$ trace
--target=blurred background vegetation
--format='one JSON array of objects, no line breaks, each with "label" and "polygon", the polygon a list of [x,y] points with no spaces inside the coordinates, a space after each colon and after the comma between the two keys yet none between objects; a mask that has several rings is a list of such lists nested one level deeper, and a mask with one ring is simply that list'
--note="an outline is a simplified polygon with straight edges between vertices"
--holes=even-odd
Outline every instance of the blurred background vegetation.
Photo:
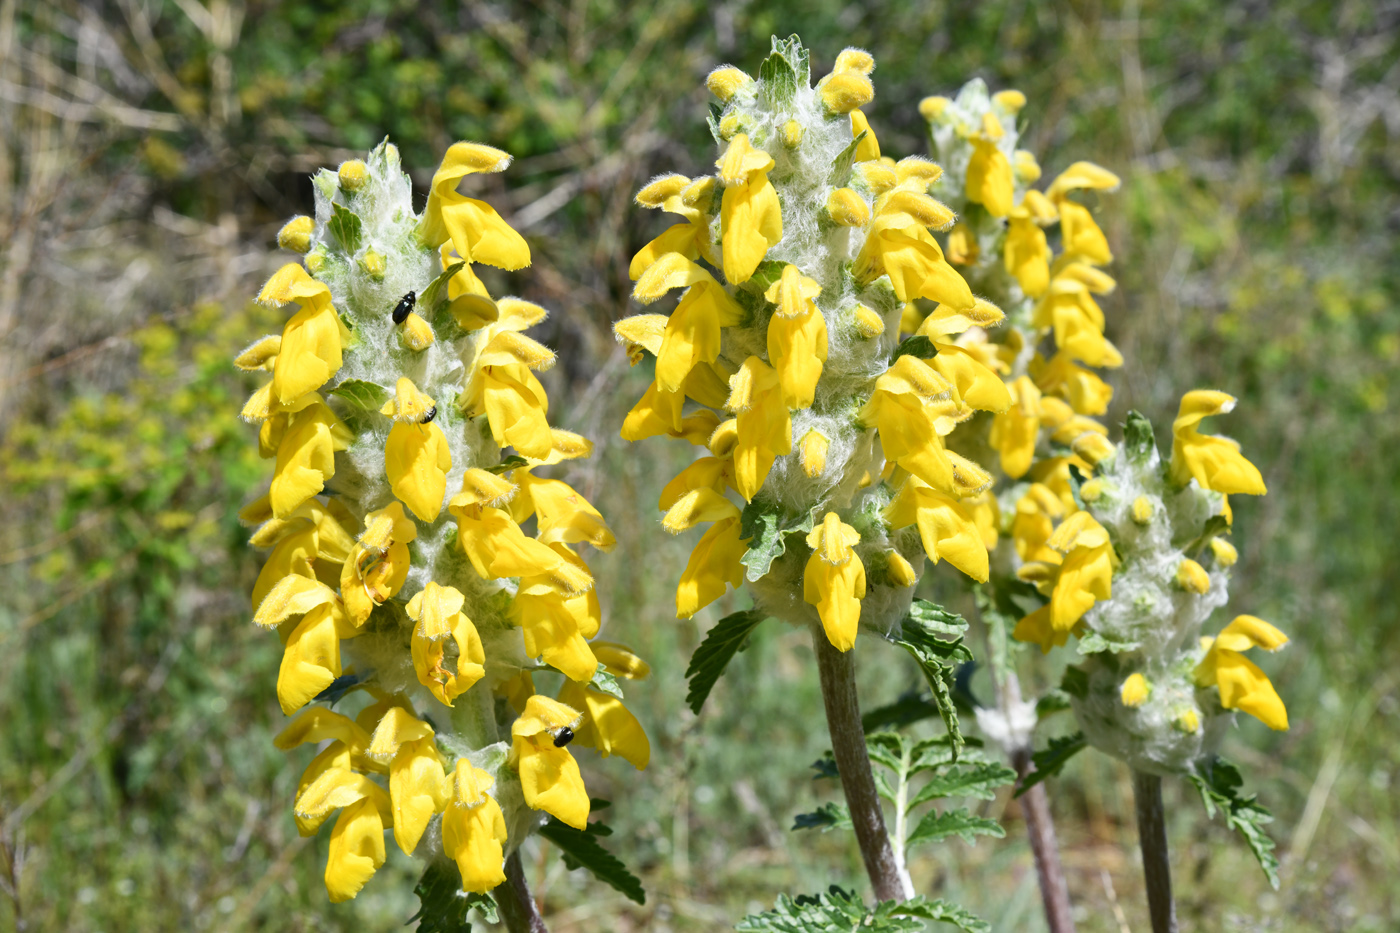
[{"label": "blurred background vegetation", "polygon": [[[0,723],[0,927],[36,930],[392,930],[413,914],[416,865],[398,855],[355,902],[329,906],[319,879],[326,841],[297,838],[289,805],[301,764],[275,751],[277,643],[250,625],[247,598],[258,563],[233,515],[268,472],[236,412],[253,385],[228,363],[235,351],[282,320],[247,301],[276,264],[275,230],[312,204],[308,174],[392,137],[421,186],[454,139],[482,140],[515,153],[513,169],[476,185],[532,242],[534,268],[489,282],[555,309],[543,338],[563,351],[550,388],[563,425],[599,440],[599,454],[567,477],[611,519],[622,544],[595,562],[613,637],[639,646],[656,668],[639,709],[654,745],[653,766],[638,778],[617,761],[585,763],[591,792],[616,800],[612,846],[644,876],[650,899],[641,909],[531,848],[528,869],[556,930],[717,930],[786,892],[865,884],[848,838],[790,834],[791,818],[820,799],[806,769],[826,741],[806,634],[763,628],[697,719],[685,709],[682,673],[692,648],[733,597],[688,623],[675,622],[670,598],[687,546],[664,535],[649,506],[685,451],[629,450],[615,436],[646,375],[629,371],[607,328],[628,311],[627,258],[663,225],[630,197],[655,172],[711,170],[702,76],[721,61],[755,70],[773,34],[801,33],[821,74],[847,44],[874,52],[877,99],[867,111],[887,154],[926,153],[917,101],[975,77],[1028,94],[1029,147],[1052,173],[1083,157],[1121,173],[1125,187],[1101,203],[1121,288],[1108,300],[1109,333],[1126,354],[1112,416],[1138,407],[1164,429],[1183,390],[1210,385],[1240,396],[1239,410],[1222,425],[1266,473],[1268,497],[1236,504],[1240,552],[1231,605],[1278,623],[1295,641],[1265,665],[1289,704],[1293,731],[1277,736],[1246,718],[1226,748],[1276,815],[1285,884],[1277,894],[1184,785],[1167,788],[1179,900],[1191,930],[1394,930],[1400,922],[1400,768],[1396,565],[1400,563],[1400,379],[1400,39],[1400,5],[1391,0],[789,2],[377,0],[96,0],[1,1],[0,25]],[[1127,771],[1085,754],[1051,790],[1083,931],[1144,930]],[[1008,839],[941,848],[913,864],[919,890],[958,897],[1003,930],[1043,929],[1028,848],[1014,803],[1000,798],[985,809],[1008,823]],[[915,672],[873,642],[859,656],[871,706],[916,683]],[[1043,687],[1058,671],[1027,654],[1023,661]]]}]

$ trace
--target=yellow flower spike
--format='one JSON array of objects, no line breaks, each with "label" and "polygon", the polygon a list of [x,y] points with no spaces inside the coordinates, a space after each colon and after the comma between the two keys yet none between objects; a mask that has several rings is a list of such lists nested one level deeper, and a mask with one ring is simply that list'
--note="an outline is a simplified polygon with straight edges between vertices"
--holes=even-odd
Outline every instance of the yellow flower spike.
[{"label": "yellow flower spike", "polygon": [[965,194],[969,201],[983,205],[990,215],[997,218],[1006,217],[1014,206],[1014,195],[1015,181],[1011,162],[997,144],[996,138],[985,132],[972,139],[973,153],[967,167],[965,187]]},{"label": "yellow flower spike", "polygon": [[807,542],[813,551],[804,571],[804,600],[816,607],[827,638],[837,650],[844,652],[852,649],[857,635],[861,606],[866,590],[865,568],[852,547],[860,541],[860,535],[854,528],[842,522],[836,513],[828,512],[821,523],[808,535]]},{"label": "yellow flower spike", "polygon": [[1266,675],[1243,655],[1243,651],[1256,647],[1275,652],[1287,644],[1288,638],[1275,627],[1254,616],[1242,615],[1237,617],[1214,639],[1202,638],[1202,646],[1208,650],[1195,670],[1195,680],[1198,687],[1206,688],[1213,685],[1219,688],[1221,705],[1227,709],[1237,709],[1257,718],[1270,728],[1280,732],[1288,729],[1287,713],[1284,704]]},{"label": "yellow flower spike", "polygon": [[1131,505],[1131,517],[1134,522],[1141,525],[1148,525],[1153,519],[1156,510],[1151,500],[1145,496],[1138,496]]},{"label": "yellow flower spike", "polygon": [[650,743],[641,725],[620,699],[593,688],[567,680],[559,693],[560,702],[581,712],[582,718],[575,735],[575,741],[582,745],[596,749],[602,757],[621,756],[639,770],[644,770],[650,761]]},{"label": "yellow flower spike", "polygon": [[309,216],[299,215],[287,222],[279,231],[277,238],[278,247],[303,254],[310,250],[315,228],[315,220]]},{"label": "yellow flower spike", "polygon": [[733,451],[736,489],[746,501],[751,501],[763,484],[777,457],[791,452],[792,435],[790,412],[784,401],[779,373],[756,356],[750,356],[730,380],[731,394],[725,407],[736,414],[736,441]]},{"label": "yellow flower spike", "polygon": [[313,496],[322,492],[326,482],[335,475],[334,453],[348,448],[354,436],[316,393],[303,400],[306,406],[292,415],[276,448],[276,463],[270,489],[270,501],[275,518],[286,518]]},{"label": "yellow flower spike", "polygon": [[1134,708],[1142,706],[1150,696],[1151,686],[1146,677],[1141,673],[1133,673],[1126,678],[1120,690],[1120,699],[1123,705]]},{"label": "yellow flower spike", "polygon": [[829,446],[829,440],[817,430],[809,429],[804,435],[800,443],[801,460],[803,471],[808,477],[815,478],[825,472],[827,453]]},{"label": "yellow flower spike", "polygon": [[712,94],[722,102],[728,103],[740,89],[752,83],[754,79],[742,70],[733,66],[726,65],[715,69],[706,78],[706,87]]},{"label": "yellow flower spike", "polygon": [[502,171],[510,165],[511,157],[503,151],[475,143],[459,142],[450,147],[432,180],[429,196],[419,228],[420,239],[432,249],[449,239],[458,255],[467,262],[478,262],[509,270],[524,268],[530,264],[529,248],[522,237],[507,224],[489,204],[460,195],[456,189],[461,179],[470,173]]},{"label": "yellow flower spike", "polygon": [[689,618],[724,594],[728,585],[738,588],[743,583],[744,569],[741,559],[747,550],[746,540],[740,538],[740,518],[732,517],[716,521],[695,546],[679,581],[676,596],[677,618]]},{"label": "yellow flower spike", "polygon": [[878,141],[864,113],[858,109],[850,111],[851,131],[853,139],[858,138],[865,132],[864,138],[857,145],[854,155],[854,161],[858,162],[875,160],[880,159],[881,155]]},{"label": "yellow flower spike", "polygon": [[796,120],[787,120],[780,129],[780,138],[783,146],[788,149],[795,149],[801,144],[806,129]]},{"label": "yellow flower spike", "polygon": [[279,403],[287,404],[323,386],[342,366],[342,346],[349,340],[349,333],[331,304],[331,293],[326,285],[311,278],[299,264],[287,264],[272,276],[258,295],[257,301],[268,306],[297,302],[301,308],[284,327],[281,346],[274,369],[272,392]]},{"label": "yellow flower spike", "polygon": [[828,111],[833,114],[843,114],[852,112],[871,102],[874,97],[874,85],[867,76],[857,71],[834,72],[818,84],[818,91],[823,103]]},{"label": "yellow flower spike", "polygon": [[239,369],[245,371],[270,370],[274,368],[276,358],[280,351],[281,343],[281,335],[268,335],[255,342],[239,354],[234,361],[234,365]]},{"label": "yellow flower spike", "polygon": [[870,208],[864,199],[851,188],[834,188],[828,197],[826,208],[829,217],[837,226],[854,227],[863,227],[870,220]]},{"label": "yellow flower spike", "polygon": [[1002,470],[1013,480],[1024,476],[1030,468],[1040,428],[1040,391],[1029,377],[1022,375],[1008,386],[1012,401],[1010,409],[994,418],[988,442],[999,451]]},{"label": "yellow flower spike", "polygon": [[525,470],[513,471],[513,477],[519,480],[520,495],[514,500],[513,517],[518,522],[523,522],[531,513],[537,517],[537,539],[545,544],[561,543],[566,544],[587,543],[603,551],[609,551],[616,545],[616,539],[600,513],[571,487],[562,481],[535,477]]},{"label": "yellow flower spike", "polygon": [[660,388],[669,392],[680,392],[687,376],[701,363],[714,363],[719,356],[721,327],[739,324],[745,313],[709,273],[680,254],[672,253],[660,257],[639,279],[633,295],[640,301],[649,303],[675,288],[687,288],[668,320],[657,352],[656,381]]},{"label": "yellow flower spike", "polygon": [[683,494],[669,507],[662,523],[664,529],[673,535],[682,533],[702,522],[713,522],[740,516],[740,510],[720,492],[708,487],[699,487]]},{"label": "yellow flower spike", "polygon": [[457,864],[465,892],[485,893],[504,883],[504,844],[507,840],[507,830],[500,806],[488,792],[494,785],[494,779],[485,771],[475,768],[464,758],[458,760],[448,780],[449,802],[443,813],[442,834],[444,853]]},{"label": "yellow flower spike", "polygon": [[524,713],[512,725],[512,763],[519,773],[526,806],[542,810],[580,831],[586,828],[590,804],[577,764],[567,749],[568,736],[580,724],[581,714],[576,710],[548,697],[536,695],[528,699]]},{"label": "yellow flower spike", "polygon": [[1213,555],[1218,565],[1227,568],[1233,566],[1238,560],[1238,551],[1231,543],[1219,537],[1212,537],[1210,541],[1210,547]]},{"label": "yellow flower spike", "polygon": [[296,814],[299,819],[324,821],[332,810],[341,809],[341,814],[332,831],[324,881],[332,903],[338,903],[354,898],[386,860],[383,832],[393,822],[389,794],[366,776],[339,769],[330,769],[316,779],[296,801]]},{"label": "yellow flower spike", "polygon": [[1056,530],[1046,544],[1065,555],[1051,598],[1049,623],[1056,634],[1068,634],[1096,601],[1105,600],[1111,597],[1111,580],[1116,559],[1107,531],[1086,512],[1081,511],[1069,516]]},{"label": "yellow flower spike", "polygon": [[610,674],[627,679],[640,680],[649,677],[651,672],[650,666],[627,646],[616,642],[598,640],[591,643],[591,647],[601,663]]},{"label": "yellow flower spike", "polygon": [[1207,593],[1210,589],[1210,579],[1209,575],[1200,564],[1188,558],[1180,562],[1175,573],[1174,579],[1176,584],[1186,591],[1200,595]]},{"label": "yellow flower spike", "polygon": [[933,563],[945,558],[956,568],[979,582],[986,582],[989,574],[989,559],[982,533],[968,508],[956,499],[934,489],[916,477],[910,477],[884,512],[884,517],[893,530],[917,524],[924,551]]},{"label": "yellow flower spike", "polygon": [[1198,426],[1204,418],[1232,411],[1237,400],[1225,393],[1211,390],[1194,390],[1183,396],[1177,417],[1173,423],[1173,443],[1171,463],[1171,477],[1174,484],[1185,485],[1193,478],[1204,488],[1228,495],[1233,494],[1264,495],[1267,490],[1259,470],[1239,452],[1239,445],[1229,438],[1199,434]]},{"label": "yellow flower spike", "polygon": [[1036,298],[1044,294],[1050,282],[1049,267],[1051,252],[1044,232],[1025,207],[1014,207],[1009,214],[1009,222],[1003,252],[1004,265],[1007,272],[1016,278],[1023,292],[1029,297]]},{"label": "yellow flower spike", "polygon": [[774,316],[770,319],[767,331],[767,349],[770,361],[778,373],[784,404],[791,410],[805,409],[811,405],[828,351],[828,334],[825,319],[814,300],[821,290],[815,281],[801,274],[796,266],[789,264],[784,267],[781,277],[765,293],[766,300],[776,305]]},{"label": "yellow flower spike", "polygon": [[972,229],[965,224],[957,224],[949,231],[948,238],[947,261],[954,265],[971,265],[976,263],[980,255],[980,246],[976,235]]},{"label": "yellow flower spike", "polygon": [[1099,265],[1105,265],[1111,262],[1113,257],[1105,235],[1099,227],[1086,207],[1071,201],[1064,201],[1059,204],[1062,243],[1065,257],[1080,259]]},{"label": "yellow flower spike", "polygon": [[444,809],[447,803],[444,788],[445,773],[434,738],[430,737],[405,742],[390,764],[390,794],[393,811],[393,827],[395,840],[405,854],[411,856],[433,816]]},{"label": "yellow flower spike", "polygon": [[877,338],[883,334],[885,327],[883,318],[867,306],[860,304],[853,309],[853,321],[856,333],[862,339],[868,340]]},{"label": "yellow flower spike", "polygon": [[887,226],[885,218],[878,218],[872,224],[867,237],[851,269],[858,280],[866,285],[883,275],[888,275],[897,298],[901,301],[909,301],[920,297],[946,304],[957,310],[971,310],[975,304],[975,299],[965,280],[946,261],[941,250],[931,236],[918,227],[899,228]]},{"label": "yellow flower spike", "polygon": [[1055,179],[1045,193],[1050,200],[1057,202],[1063,201],[1068,193],[1073,190],[1090,190],[1113,191],[1120,186],[1121,180],[1117,175],[1093,163],[1080,161],[1073,164]]},{"label": "yellow flower spike", "polygon": [[404,321],[400,328],[400,338],[403,346],[413,352],[421,352],[431,346],[436,340],[435,334],[431,326],[421,317],[415,313],[410,313]]},{"label": "yellow flower spike", "polygon": [[765,151],[752,148],[746,134],[741,133],[733,137],[724,156],[716,162],[725,187],[721,205],[721,240],[724,276],[732,284],[739,284],[749,279],[770,248],[782,239],[783,229],[780,205],[776,191],[766,175],[775,163]]},{"label": "yellow flower spike", "polygon": [[[601,609],[596,593],[590,591],[574,595],[564,593],[546,576],[522,577],[510,610],[512,618],[522,629],[525,652],[528,657],[538,657],[574,680],[589,681],[596,672],[598,661],[585,640],[597,634],[601,619]],[[550,548],[572,567],[587,574],[587,566],[561,543]]]}]

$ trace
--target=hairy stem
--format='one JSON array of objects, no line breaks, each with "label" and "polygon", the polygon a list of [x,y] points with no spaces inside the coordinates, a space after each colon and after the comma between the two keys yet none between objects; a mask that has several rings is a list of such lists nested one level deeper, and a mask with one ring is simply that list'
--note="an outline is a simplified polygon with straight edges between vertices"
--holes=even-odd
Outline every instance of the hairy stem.
[{"label": "hairy stem", "polygon": [[1178,928],[1171,888],[1170,871],[1160,776],[1134,770],[1133,781],[1136,812],[1151,921],[1153,933],[1177,933]]},{"label": "hairy stem", "polygon": [[511,933],[548,933],[548,929],[543,920],[531,895],[525,879],[518,849],[506,859],[504,868],[506,882],[495,889],[497,904],[506,928]]},{"label": "hairy stem", "polygon": [[852,655],[833,648],[820,627],[814,629],[813,638],[833,752],[862,856],[877,900],[907,901],[912,894],[890,842],[873,776],[860,717]]}]

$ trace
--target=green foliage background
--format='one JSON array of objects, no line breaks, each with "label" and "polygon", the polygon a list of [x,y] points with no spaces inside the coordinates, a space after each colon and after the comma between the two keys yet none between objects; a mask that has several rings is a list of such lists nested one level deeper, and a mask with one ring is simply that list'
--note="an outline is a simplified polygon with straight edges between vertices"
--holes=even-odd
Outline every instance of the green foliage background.
[{"label": "green foliage background", "polygon": [[[725,60],[753,71],[773,34],[801,33],[819,74],[846,44],[875,54],[877,99],[867,111],[887,154],[926,153],[917,101],[975,77],[1028,94],[1029,144],[1051,173],[1082,157],[1119,171],[1126,185],[1101,203],[1121,287],[1107,302],[1110,335],[1126,354],[1112,416],[1139,408],[1163,429],[1184,389],[1211,385],[1241,397],[1222,426],[1263,469],[1271,494],[1236,506],[1240,550],[1232,606],[1275,621],[1295,642],[1265,665],[1289,705],[1293,731],[1279,736],[1243,719],[1227,750],[1276,814],[1285,887],[1271,893],[1244,849],[1204,818],[1191,787],[1167,788],[1181,913],[1196,930],[1392,930],[1399,919],[1400,836],[1395,564],[1400,561],[1400,417],[1400,272],[1394,242],[1400,222],[1400,7],[1365,0],[843,3],[563,0],[505,3],[390,0],[0,4],[0,474],[0,888],[0,929],[397,929],[414,911],[415,864],[397,856],[354,903],[328,906],[319,879],[326,842],[298,840],[288,806],[301,765],[271,748],[278,644],[251,627],[247,599],[257,564],[233,515],[268,472],[236,411],[252,386],[227,361],[281,318],[246,302],[276,263],[275,229],[311,204],[309,174],[392,136],[421,185],[451,141],[470,138],[509,149],[516,165],[478,186],[531,239],[535,268],[489,282],[554,309],[543,337],[563,353],[550,385],[560,424],[602,440],[598,457],[568,478],[611,519],[621,545],[596,563],[612,636],[640,648],[657,674],[634,692],[655,752],[640,778],[616,761],[586,763],[590,792],[614,800],[612,847],[642,874],[650,895],[644,908],[532,851],[529,871],[557,930],[713,930],[772,904],[775,894],[864,884],[848,837],[787,833],[792,817],[832,797],[804,771],[826,742],[806,635],[763,626],[697,717],[686,708],[683,669],[706,629],[745,602],[730,596],[692,622],[676,623],[670,597],[687,545],[665,535],[648,507],[685,451],[622,445],[616,428],[645,383],[615,348],[607,325],[629,311],[626,260],[663,223],[629,199],[653,173],[709,171],[703,74]],[[1082,754],[1050,788],[1083,931],[1144,927],[1127,772],[1103,758]],[[976,812],[1007,821],[1008,839],[925,850],[912,869],[921,893],[958,899],[1000,929],[1042,929],[1024,831],[1005,793]],[[858,656],[872,707],[919,682],[913,665],[871,643]],[[1041,687],[1058,671],[1026,655]],[[941,567],[926,586],[933,595],[954,583]]]}]

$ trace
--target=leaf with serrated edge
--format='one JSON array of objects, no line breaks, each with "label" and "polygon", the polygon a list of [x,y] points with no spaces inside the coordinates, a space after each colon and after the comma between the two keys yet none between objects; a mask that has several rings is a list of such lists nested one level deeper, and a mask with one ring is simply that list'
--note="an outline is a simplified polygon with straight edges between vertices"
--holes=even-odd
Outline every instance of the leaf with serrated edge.
[{"label": "leaf with serrated edge", "polygon": [[540,835],[552,842],[563,851],[568,867],[585,867],[596,877],[638,904],[645,904],[646,897],[640,880],[628,870],[622,862],[597,841],[596,836],[606,833],[580,831],[551,817],[539,831]]},{"label": "leaf with serrated edge", "polygon": [[813,812],[799,814],[794,818],[793,831],[815,829],[825,832],[835,829],[851,829],[853,826],[847,806],[835,803],[826,803]]},{"label": "leaf with serrated edge", "polygon": [[327,224],[328,228],[344,252],[353,256],[358,250],[360,246],[362,227],[362,222],[356,214],[339,204],[332,204],[332,215]]},{"label": "leaf with serrated edge", "polygon": [[469,910],[476,909],[489,924],[498,922],[496,903],[489,894],[466,894],[461,889],[461,877],[451,863],[436,861],[429,865],[414,890],[420,901],[420,909],[408,922],[418,921],[417,933],[470,933],[472,926],[467,918]]},{"label": "leaf with serrated edge", "polygon": [[964,908],[941,899],[931,900],[920,896],[904,902],[884,901],[871,908],[853,893],[833,885],[827,892],[814,896],[779,896],[773,910],[743,918],[735,928],[742,933],[866,933],[914,933],[925,929],[923,921],[927,920],[955,925],[966,933],[992,933],[989,925]]},{"label": "leaf with serrated edge", "polygon": [[772,562],[782,556],[786,549],[786,539],[789,534],[810,532],[813,527],[813,519],[810,512],[804,515],[784,515],[771,503],[756,500],[746,505],[741,514],[740,537],[749,541],[748,548],[740,562],[747,568],[746,577],[751,582],[756,582],[769,572]]},{"label": "leaf with serrated edge", "polygon": [[1254,794],[1244,799],[1237,794],[1243,780],[1237,768],[1227,760],[1217,757],[1198,766],[1199,774],[1188,775],[1199,791],[1208,816],[1213,818],[1217,808],[1225,815],[1227,826],[1241,834],[1275,891],[1280,887],[1278,859],[1274,853],[1275,843],[1262,827],[1273,820],[1273,814],[1260,804]]},{"label": "leaf with serrated edge", "polygon": [[907,805],[906,809],[937,799],[948,797],[959,797],[989,800],[996,798],[996,789],[1016,781],[1016,773],[1002,764],[989,762],[973,765],[965,764],[953,767],[943,773],[934,775],[924,784]]},{"label": "leaf with serrated edge", "polygon": [[749,609],[724,617],[708,633],[691,658],[685,675],[689,683],[686,701],[692,712],[698,715],[713,687],[736,652],[740,650],[752,632],[767,617],[761,610]]},{"label": "leaf with serrated edge", "polygon": [[619,699],[623,699],[623,693],[616,677],[599,666],[595,672],[589,687]]},{"label": "leaf with serrated edge", "polygon": [[906,844],[910,849],[917,844],[932,842],[956,835],[969,844],[975,844],[976,836],[983,835],[999,838],[1005,835],[1005,829],[994,820],[976,816],[965,809],[957,809],[941,812],[932,812],[925,814],[908,837]]},{"label": "leaf with serrated edge", "polygon": [[1082,733],[1077,733],[1071,736],[1052,738],[1047,749],[1034,753],[1032,759],[1036,768],[1026,776],[1013,796],[1020,797],[1032,787],[1049,777],[1059,773],[1073,756],[1087,747],[1087,741]]}]

